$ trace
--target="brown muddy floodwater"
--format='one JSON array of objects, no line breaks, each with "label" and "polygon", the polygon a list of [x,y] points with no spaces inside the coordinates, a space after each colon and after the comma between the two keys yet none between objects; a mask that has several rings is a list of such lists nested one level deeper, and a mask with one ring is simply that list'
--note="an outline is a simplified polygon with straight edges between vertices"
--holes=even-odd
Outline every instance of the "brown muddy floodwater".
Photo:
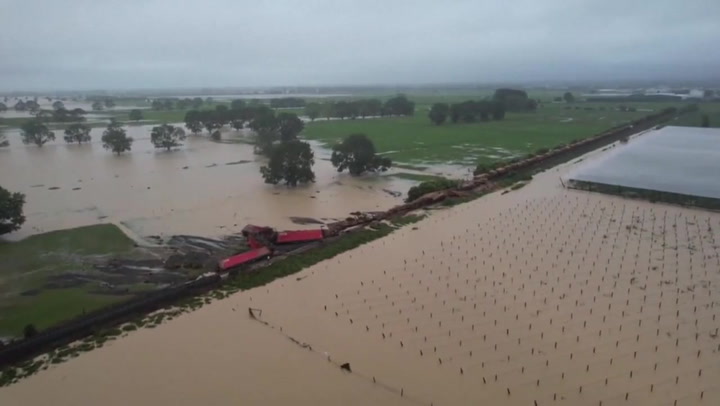
[{"label": "brown muddy floodwater", "polygon": [[68,145],[64,143],[62,131],[56,131],[57,140],[42,147],[22,145],[18,129],[5,131],[11,147],[0,149],[0,184],[8,190],[26,193],[26,223],[20,231],[9,236],[15,239],[42,232],[103,222],[121,223],[140,236],[186,234],[217,236],[238,232],[247,223],[265,224],[277,227],[299,228],[288,219],[293,216],[321,219],[343,218],[353,211],[373,211],[385,209],[402,202],[402,197],[393,196],[386,191],[405,193],[412,183],[391,177],[373,176],[356,179],[344,174],[338,174],[330,164],[328,150],[315,146],[315,163],[316,183],[294,189],[264,184],[259,171],[265,160],[253,153],[252,144],[234,142],[248,139],[248,135],[230,130],[223,133],[224,143],[213,142],[205,136],[189,136],[182,148],[170,152],[154,149],[149,139],[150,125],[126,126],[128,134],[135,139],[131,152],[117,157],[103,148],[100,140],[103,128],[92,129],[92,143],[87,145]]},{"label": "brown muddy floodwater", "polygon": [[[720,290],[720,213],[683,208],[563,189],[558,179],[565,169],[557,168],[539,175],[522,189],[504,194],[498,193],[436,213],[421,222],[262,287],[241,292],[150,329],[138,331],[0,390],[1,405],[129,405],[236,405],[666,405],[720,405]],[[261,309],[260,321],[248,317],[248,307]],[[338,367],[348,361],[352,374]]]}]

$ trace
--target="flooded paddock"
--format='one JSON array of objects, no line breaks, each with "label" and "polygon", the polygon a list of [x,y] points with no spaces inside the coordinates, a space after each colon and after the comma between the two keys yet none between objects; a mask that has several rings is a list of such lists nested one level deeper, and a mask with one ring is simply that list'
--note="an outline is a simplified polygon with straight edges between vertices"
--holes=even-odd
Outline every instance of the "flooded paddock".
[{"label": "flooded paddock", "polygon": [[[498,193],[437,213],[416,224],[268,285],[233,295],[151,329],[146,328],[1,390],[0,404],[113,404],[142,403],[190,405],[201,404],[273,404],[330,405],[338,404],[493,405],[716,405],[720,399],[720,351],[719,326],[720,214],[564,189],[558,179],[566,169],[556,168],[539,175],[524,188],[504,194]],[[260,310],[257,321],[248,316],[249,307]],[[349,363],[352,374],[340,369],[342,363]]]},{"label": "flooded paddock", "polygon": [[41,147],[22,144],[18,130],[5,130],[10,147],[0,149],[0,182],[6,189],[26,194],[25,212],[27,221],[21,230],[8,236],[13,239],[48,231],[103,222],[117,222],[140,236],[155,235],[188,234],[216,236],[237,232],[247,223],[267,224],[277,227],[298,228],[289,217],[308,217],[320,220],[342,218],[354,211],[373,211],[386,209],[402,201],[402,197],[394,196],[389,192],[404,194],[413,182],[390,177],[376,176],[353,178],[346,174],[338,174],[329,162],[329,151],[315,145],[315,162],[316,183],[294,189],[264,184],[259,169],[266,160],[254,154],[247,133],[230,130],[223,132],[223,142],[213,142],[206,136],[188,136],[183,147],[170,152],[153,148],[149,135],[152,125],[125,126],[129,136],[135,139],[131,152],[117,156],[102,147],[101,136],[104,128],[92,129],[92,143],[83,145],[65,144],[61,130],[55,130],[56,140]]}]

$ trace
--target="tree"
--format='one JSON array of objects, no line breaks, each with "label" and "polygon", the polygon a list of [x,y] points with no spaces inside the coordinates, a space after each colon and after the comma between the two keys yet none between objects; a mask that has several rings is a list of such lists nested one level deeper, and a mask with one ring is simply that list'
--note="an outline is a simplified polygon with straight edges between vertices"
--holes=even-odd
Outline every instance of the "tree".
[{"label": "tree", "polygon": [[76,108],[70,111],[70,115],[71,115],[73,120],[71,121],[81,121],[85,120],[83,116],[88,113],[87,112],[81,108]]},{"label": "tree", "polygon": [[75,123],[67,127],[64,132],[65,133],[64,140],[68,143],[72,143],[77,142],[79,145],[83,142],[90,142],[91,138],[90,133],[91,130],[90,127],[79,123]]},{"label": "tree", "polygon": [[6,137],[5,134],[2,133],[2,130],[0,130],[0,148],[9,146],[9,142]]},{"label": "tree", "polygon": [[453,123],[457,123],[459,121],[461,114],[462,107],[459,103],[455,103],[450,106],[450,116],[451,120]]},{"label": "tree", "polygon": [[133,142],[133,138],[127,136],[126,132],[116,120],[112,120],[105,131],[104,131],[101,139],[103,143],[103,147],[110,150],[114,153],[118,155],[126,151],[130,151]]},{"label": "tree", "polygon": [[505,112],[506,113],[504,104],[496,101],[497,102],[492,102],[492,115],[494,120],[503,120],[505,116]]},{"label": "tree", "polygon": [[233,110],[239,110],[245,107],[246,104],[244,100],[240,99],[234,99],[236,100],[232,100],[230,104],[230,109]]},{"label": "tree", "polygon": [[393,115],[408,116],[412,116],[414,113],[415,104],[407,99],[406,95],[399,95],[387,100],[384,107],[388,115]]},{"label": "tree", "polygon": [[104,104],[106,108],[111,108],[115,107],[116,104],[115,103],[112,99],[108,98],[104,100]]},{"label": "tree", "polygon": [[47,142],[55,139],[55,135],[42,121],[35,119],[23,123],[21,127],[21,134],[23,138],[23,143],[28,144],[34,144],[41,147]]},{"label": "tree", "polygon": [[23,214],[23,208],[25,201],[25,195],[21,193],[12,193],[0,186],[0,235],[12,232],[18,230],[25,221],[25,217]]},{"label": "tree", "polygon": [[244,127],[244,120],[239,118],[233,118],[230,123],[231,127],[238,131]]},{"label": "tree", "polygon": [[165,123],[161,125],[154,127],[151,132],[151,141],[156,148],[165,148],[168,152],[174,147],[183,146],[180,142],[186,138],[185,131],[181,128]]},{"label": "tree", "polygon": [[221,121],[220,116],[222,113],[218,111],[201,111],[200,114],[200,120],[202,124],[207,130],[211,136],[215,131],[220,129],[224,123]]},{"label": "tree", "polygon": [[38,331],[34,324],[28,324],[24,327],[23,331],[23,335],[25,339],[28,339],[38,334]]},{"label": "tree", "polygon": [[707,114],[703,114],[702,121],[700,124],[701,127],[710,127],[710,118]]},{"label": "tree", "polygon": [[0,102],[0,112],[4,112],[8,110],[8,108],[6,104],[2,102]]},{"label": "tree", "polygon": [[493,96],[493,101],[502,103],[507,111],[522,111],[533,110],[537,104],[533,99],[533,101],[529,100],[526,91],[521,90],[505,88],[501,88],[496,90]]},{"label": "tree", "polygon": [[358,114],[363,118],[370,116],[378,116],[382,107],[382,102],[377,99],[364,99],[357,102],[358,108]]},{"label": "tree", "polygon": [[162,100],[156,99],[157,100],[153,100],[151,104],[151,109],[154,110],[163,110],[165,107],[165,105]]},{"label": "tree", "polygon": [[393,165],[390,159],[376,155],[374,144],[365,134],[352,134],[346,138],[343,142],[334,146],[331,158],[332,165],[337,168],[339,173],[347,169],[351,175],[356,176],[360,175],[365,172],[385,171]]},{"label": "tree", "polygon": [[58,100],[53,103],[52,104],[53,109],[56,110],[65,109],[64,103],[63,102]]},{"label": "tree", "polygon": [[130,111],[129,115],[129,119],[134,121],[137,122],[143,119],[143,115],[141,110],[137,109],[134,109]]},{"label": "tree", "polygon": [[279,124],[279,128],[281,140],[284,142],[296,139],[299,134],[304,128],[304,123],[296,114],[283,112],[285,113],[280,113],[277,117]]},{"label": "tree", "polygon": [[23,111],[27,110],[27,106],[25,102],[21,100],[18,100],[14,106],[14,110],[19,111]]},{"label": "tree", "polygon": [[203,99],[199,97],[196,97],[192,99],[192,106],[194,109],[198,109],[202,106],[203,102]]},{"label": "tree", "polygon": [[305,107],[305,115],[312,121],[313,121],[320,116],[322,107],[319,103],[313,102],[312,103],[308,103]]},{"label": "tree", "polygon": [[28,110],[32,113],[37,113],[39,110],[40,112],[40,106],[37,102],[36,100],[30,100],[25,102],[25,105],[27,109]]},{"label": "tree", "polygon": [[203,129],[203,125],[201,119],[201,113],[196,110],[189,110],[185,115],[184,121],[186,126],[192,133],[196,135],[200,133]]},{"label": "tree", "polygon": [[[54,113],[60,112],[63,116],[62,112],[67,113],[67,111],[63,109],[64,110],[56,111],[52,112],[44,110],[36,110],[35,113],[35,117],[39,120],[45,122],[50,122],[52,117],[53,119]],[[61,117],[64,119],[67,117]]]},{"label": "tree", "polygon": [[431,108],[428,115],[430,119],[434,124],[439,125],[443,124],[447,119],[450,109],[447,103],[435,103]]},{"label": "tree", "polygon": [[575,98],[573,94],[570,92],[565,92],[563,96],[564,101],[567,103],[571,103],[575,102]]},{"label": "tree", "polygon": [[99,101],[94,101],[92,104],[92,110],[95,111],[100,111],[104,110],[104,104]]},{"label": "tree", "polygon": [[299,184],[304,183],[314,182],[315,178],[312,168],[314,161],[314,154],[309,144],[298,140],[292,140],[294,141],[284,142],[272,147],[269,161],[267,166],[262,166],[260,170],[266,184],[277,184],[284,181],[287,186],[293,187]]}]

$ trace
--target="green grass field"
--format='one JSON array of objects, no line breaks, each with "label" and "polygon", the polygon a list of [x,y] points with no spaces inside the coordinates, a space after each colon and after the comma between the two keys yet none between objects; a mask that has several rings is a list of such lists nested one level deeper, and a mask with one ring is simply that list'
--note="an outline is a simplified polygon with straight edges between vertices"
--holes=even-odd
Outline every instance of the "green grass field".
[{"label": "green grass field", "polygon": [[20,336],[25,325],[33,323],[39,330],[53,324],[125,298],[127,296],[103,295],[89,293],[95,286],[85,285],[81,287],[55,288],[44,288],[49,277],[65,272],[81,272],[88,269],[87,258],[91,256],[124,253],[134,249],[133,241],[118,228],[109,223],[45,233],[29,237],[17,242],[0,242],[0,336]]},{"label": "green grass field", "polygon": [[720,127],[720,102],[715,103],[704,103],[699,105],[699,111],[687,114],[672,123],[672,125],[683,126],[701,126],[702,120],[702,116],[706,114],[709,118],[710,126],[716,128]]},{"label": "green grass field", "polygon": [[303,136],[331,146],[351,133],[363,133],[372,139],[378,151],[398,162],[415,165],[430,164],[452,164],[471,165],[506,159],[536,151],[541,148],[550,148],[577,139],[591,136],[599,132],[650,114],[660,109],[674,105],[670,103],[636,103],[632,106],[643,111],[623,112],[612,110],[617,104],[595,103],[580,103],[569,105],[573,108],[567,111],[566,104],[545,103],[536,113],[508,113],[503,121],[433,125],[427,117],[429,104],[418,104],[414,117],[381,118],[375,119],[317,120],[306,125]]}]

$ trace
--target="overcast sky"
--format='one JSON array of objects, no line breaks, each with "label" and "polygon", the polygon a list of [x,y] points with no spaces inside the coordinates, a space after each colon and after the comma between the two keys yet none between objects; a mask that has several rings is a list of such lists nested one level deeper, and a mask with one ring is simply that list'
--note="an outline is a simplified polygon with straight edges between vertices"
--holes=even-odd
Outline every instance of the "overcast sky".
[{"label": "overcast sky", "polygon": [[293,85],[386,84],[560,80],[670,78],[717,78],[720,73],[720,0],[264,0],[0,0],[0,90],[93,89]]}]

